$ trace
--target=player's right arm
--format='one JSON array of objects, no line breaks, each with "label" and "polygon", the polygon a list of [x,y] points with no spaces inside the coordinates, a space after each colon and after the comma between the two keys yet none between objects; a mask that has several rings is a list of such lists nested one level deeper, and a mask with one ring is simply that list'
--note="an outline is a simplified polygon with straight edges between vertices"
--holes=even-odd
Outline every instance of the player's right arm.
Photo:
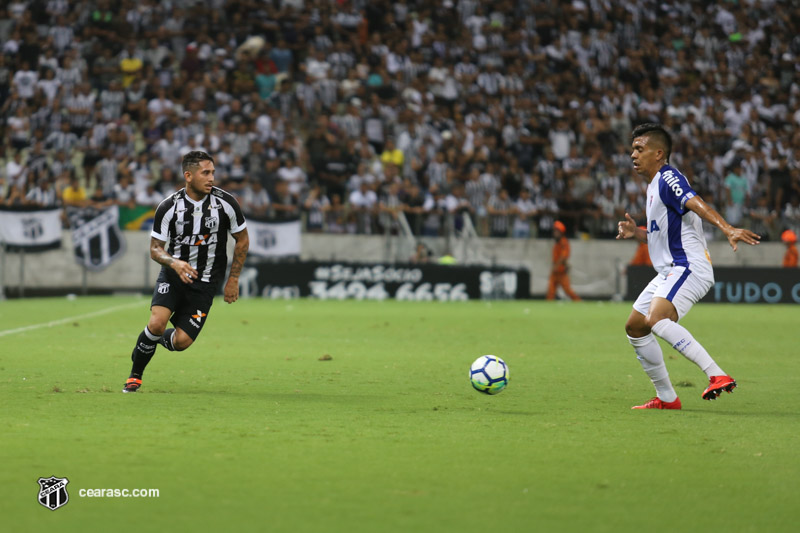
[{"label": "player's right arm", "polygon": [[626,220],[618,222],[618,234],[615,239],[629,239],[633,238],[642,243],[647,243],[647,231],[639,228],[633,218],[627,213],[625,213],[625,218]]},{"label": "player's right arm", "polygon": [[151,235],[150,253],[153,260],[163,266],[172,269],[176,272],[183,283],[192,283],[198,276],[197,271],[190,265],[186,262],[174,257],[165,250],[165,244],[169,237],[170,229],[169,231],[170,222],[175,215],[175,204],[173,197],[169,197],[160,203],[156,210],[153,229]]}]

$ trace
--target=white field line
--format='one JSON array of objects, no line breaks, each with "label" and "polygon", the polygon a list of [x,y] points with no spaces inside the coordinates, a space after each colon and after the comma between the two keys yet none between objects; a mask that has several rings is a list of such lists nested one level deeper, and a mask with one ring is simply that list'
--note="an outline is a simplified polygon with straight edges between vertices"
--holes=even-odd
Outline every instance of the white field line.
[{"label": "white field line", "polygon": [[56,326],[78,320],[108,314],[120,310],[142,305],[141,301],[120,305],[80,315],[65,318],[44,323],[37,324],[6,330],[0,330],[0,337],[28,331]]}]

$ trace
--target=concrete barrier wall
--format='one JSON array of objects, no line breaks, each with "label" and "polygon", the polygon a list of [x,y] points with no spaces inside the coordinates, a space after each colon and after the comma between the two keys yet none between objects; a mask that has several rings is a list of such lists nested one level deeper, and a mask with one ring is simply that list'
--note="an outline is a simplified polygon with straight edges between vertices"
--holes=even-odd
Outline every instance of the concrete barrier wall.
[{"label": "concrete barrier wall", "polygon": [[[546,291],[551,261],[552,240],[476,239],[468,243],[440,238],[423,240],[438,256],[450,249],[459,262],[469,264],[478,262],[515,267],[525,267],[531,271],[531,292],[533,296],[542,296]],[[636,244],[630,241],[582,240],[571,240],[571,276],[573,286],[580,295],[589,298],[602,298],[625,292],[625,278],[618,276],[635,252]],[[52,289],[63,293],[64,289],[77,290],[83,286],[83,269],[74,261],[70,233],[65,231],[61,249],[35,254],[25,254],[24,259],[17,253],[7,253],[0,265],[3,285],[14,293],[23,277],[26,289],[34,293]],[[389,241],[381,236],[303,234],[301,259],[392,262],[410,257],[410,247],[397,237]],[[160,267],[149,259],[149,233],[125,231],[127,249],[124,256],[103,271],[86,273],[86,284],[89,290],[150,291]],[[742,246],[735,254],[726,242],[710,243],[710,253],[716,266],[780,266],[784,251],[782,243],[764,243],[756,247]]]}]

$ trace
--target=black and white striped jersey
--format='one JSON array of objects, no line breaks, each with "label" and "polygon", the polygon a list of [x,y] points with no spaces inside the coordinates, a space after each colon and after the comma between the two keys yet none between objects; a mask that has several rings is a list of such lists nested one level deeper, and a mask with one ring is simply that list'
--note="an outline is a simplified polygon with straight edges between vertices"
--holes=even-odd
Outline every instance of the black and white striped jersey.
[{"label": "black and white striped jersey", "polygon": [[166,251],[176,258],[187,262],[198,272],[199,281],[217,284],[224,276],[227,265],[227,244],[228,233],[237,233],[245,229],[246,223],[243,213],[236,199],[229,193],[217,187],[212,187],[212,192],[201,201],[197,202],[187,196],[185,188],[178,191],[163,200],[157,207],[151,237],[166,242]]}]

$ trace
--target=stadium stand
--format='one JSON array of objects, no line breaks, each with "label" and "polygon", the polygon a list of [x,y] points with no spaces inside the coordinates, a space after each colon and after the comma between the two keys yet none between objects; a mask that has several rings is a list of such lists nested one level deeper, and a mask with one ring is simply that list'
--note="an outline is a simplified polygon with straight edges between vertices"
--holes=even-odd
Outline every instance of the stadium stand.
[{"label": "stadium stand", "polygon": [[642,216],[644,182],[630,172],[629,152],[631,125],[651,120],[667,124],[675,139],[672,162],[687,175],[704,198],[735,224],[743,220],[767,238],[776,239],[785,228],[800,233],[800,5],[793,1],[743,0],[739,2],[576,0],[570,2],[447,0],[212,0],[124,1],[18,0],[0,5],[0,191],[5,205],[64,202],[64,194],[129,205],[152,206],[180,185],[180,157],[189,150],[204,149],[215,157],[220,185],[236,194],[250,215],[281,217],[302,210],[307,231],[339,233],[397,232],[400,212],[415,235],[441,235],[469,224],[484,236],[528,238],[549,237],[555,219],[563,220],[570,236],[613,237],[616,220],[626,211]]}]

